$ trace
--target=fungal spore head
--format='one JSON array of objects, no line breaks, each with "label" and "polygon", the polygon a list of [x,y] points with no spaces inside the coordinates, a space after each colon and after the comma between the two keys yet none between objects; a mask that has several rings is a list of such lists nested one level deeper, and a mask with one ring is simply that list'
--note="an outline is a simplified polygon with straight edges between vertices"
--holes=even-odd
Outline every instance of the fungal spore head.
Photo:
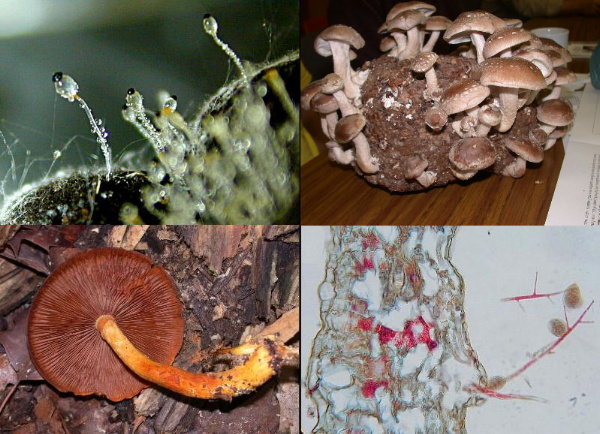
[{"label": "fungal spore head", "polygon": [[72,77],[61,72],[57,72],[53,74],[52,79],[55,85],[56,92],[62,97],[66,99],[70,102],[74,102],[74,99],[78,98],[78,93],[79,89],[78,85]]}]

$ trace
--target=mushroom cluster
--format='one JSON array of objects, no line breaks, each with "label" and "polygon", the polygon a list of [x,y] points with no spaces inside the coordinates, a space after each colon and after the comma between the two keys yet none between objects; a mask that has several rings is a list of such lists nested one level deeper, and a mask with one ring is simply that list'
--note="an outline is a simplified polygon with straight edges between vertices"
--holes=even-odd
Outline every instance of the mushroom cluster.
[{"label": "mushroom cluster", "polygon": [[[301,106],[320,115],[330,159],[344,165],[351,165],[370,182],[393,191],[416,191],[471,178],[479,171],[484,170],[516,178],[524,175],[527,163],[537,164],[543,160],[544,154],[566,131],[575,116],[569,103],[559,99],[560,86],[575,81],[576,76],[564,66],[572,59],[567,50],[550,40],[539,38],[521,27],[521,20],[502,19],[484,11],[464,12],[454,21],[434,15],[435,7],[413,0],[394,6],[378,30],[384,36],[379,47],[385,54],[354,71],[350,63],[354,53],[364,45],[364,39],[350,27],[339,25],[330,26],[316,38],[315,49],[320,55],[333,57],[334,72],[308,85],[301,94]],[[441,33],[449,44],[460,44],[455,55],[438,55],[432,51]]]}]

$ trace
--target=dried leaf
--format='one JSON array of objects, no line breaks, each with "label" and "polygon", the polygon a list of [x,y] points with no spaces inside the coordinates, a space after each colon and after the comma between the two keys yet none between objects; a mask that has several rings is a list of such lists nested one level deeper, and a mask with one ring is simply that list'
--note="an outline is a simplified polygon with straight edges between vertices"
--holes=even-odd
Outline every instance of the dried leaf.
[{"label": "dried leaf", "polygon": [[10,363],[6,354],[0,354],[0,392],[4,391],[9,384],[16,385],[19,381],[16,372]]},{"label": "dried leaf", "polygon": [[18,313],[15,318],[14,324],[6,331],[0,332],[0,342],[4,348],[11,364],[15,370],[20,381],[27,380],[43,380],[30,359],[27,341],[27,327],[29,308],[27,308]]},{"label": "dried leaf", "polygon": [[61,247],[71,247],[78,236],[84,229],[84,227],[74,226],[43,226],[41,227],[23,227],[15,234],[11,240],[6,243],[6,248],[2,251],[1,256],[15,261],[37,271],[47,275],[53,269],[49,266],[48,255],[52,248]]}]

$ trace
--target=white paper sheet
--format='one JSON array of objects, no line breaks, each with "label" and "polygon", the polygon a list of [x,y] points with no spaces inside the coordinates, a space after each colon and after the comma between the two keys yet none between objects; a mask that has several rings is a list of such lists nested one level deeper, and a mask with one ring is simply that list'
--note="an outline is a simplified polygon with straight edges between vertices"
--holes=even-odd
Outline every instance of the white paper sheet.
[{"label": "white paper sheet", "polygon": [[545,225],[600,225],[600,91],[595,89],[589,82],[579,97],[579,107],[576,113],[574,126],[568,137],[564,140],[566,153]]},{"label": "white paper sheet", "polygon": [[591,144],[578,141],[571,138],[567,154],[566,154],[546,221],[546,225],[599,225],[600,199],[600,144]]}]

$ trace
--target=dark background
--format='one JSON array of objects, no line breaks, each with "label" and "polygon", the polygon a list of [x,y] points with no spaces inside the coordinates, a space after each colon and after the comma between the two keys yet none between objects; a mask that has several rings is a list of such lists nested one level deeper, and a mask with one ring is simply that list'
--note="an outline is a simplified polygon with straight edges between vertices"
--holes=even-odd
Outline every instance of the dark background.
[{"label": "dark background", "polygon": [[[178,96],[178,111],[187,116],[225,82],[228,76],[229,60],[203,31],[202,18],[207,12],[215,16],[219,24],[219,34],[243,60],[258,62],[274,58],[298,46],[298,1],[260,0],[181,0],[175,1],[113,0],[79,1],[59,0],[47,1],[23,0],[19,2],[0,1],[0,128],[14,156],[17,178],[12,178],[10,153],[0,139],[0,180],[7,195],[20,183],[25,161],[40,160],[32,165],[23,181],[30,182],[43,177],[48,170],[54,150],[60,150],[69,140],[73,141],[55,164],[54,169],[70,166],[93,165],[103,167],[104,163],[84,112],[76,105],[57,96],[51,78],[53,73],[59,71],[72,76],[80,85],[80,94],[93,110],[95,116],[103,119],[111,135],[109,141],[113,149],[113,160],[118,161],[120,152],[126,148],[137,155],[152,153],[141,141],[141,135],[120,117],[127,89],[134,86],[144,96],[146,109],[157,110],[156,93],[162,89]],[[100,156],[96,162],[92,154]]]}]

